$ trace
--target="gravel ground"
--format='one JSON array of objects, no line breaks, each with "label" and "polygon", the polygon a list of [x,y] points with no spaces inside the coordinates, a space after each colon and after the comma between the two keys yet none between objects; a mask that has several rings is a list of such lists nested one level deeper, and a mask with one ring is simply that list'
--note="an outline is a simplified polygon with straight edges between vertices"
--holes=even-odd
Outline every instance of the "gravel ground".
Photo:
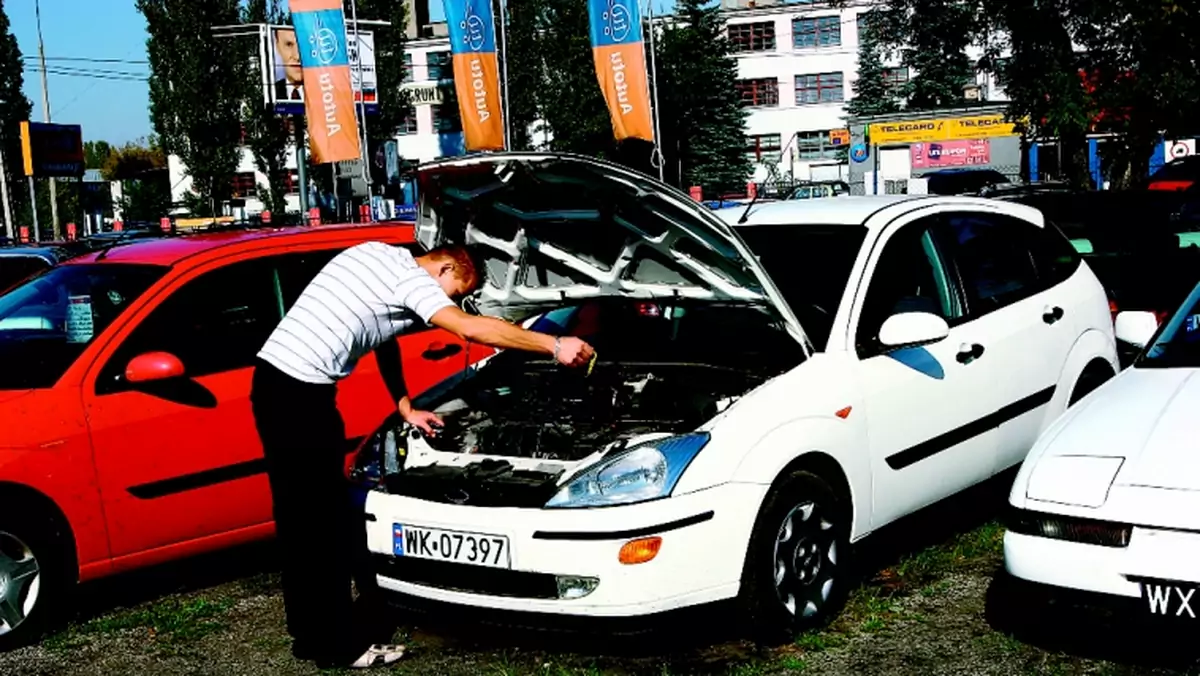
[{"label": "gravel ground", "polygon": [[[984,492],[919,516],[876,537],[862,552],[863,580],[841,617],[823,631],[805,634],[791,646],[767,650],[730,637],[733,628],[712,617],[638,640],[584,635],[566,635],[479,625],[452,618],[409,615],[398,635],[411,649],[393,673],[458,675],[711,674],[826,674],[831,675],[1200,674],[1194,638],[1142,626],[1106,611],[1060,604],[1030,606],[1002,585],[1000,543],[1003,531],[994,521],[995,494]],[[93,585],[82,591],[75,621],[39,645],[0,655],[0,675],[20,676],[143,674],[280,676],[320,673],[309,665],[291,660],[272,548],[267,544]]]}]

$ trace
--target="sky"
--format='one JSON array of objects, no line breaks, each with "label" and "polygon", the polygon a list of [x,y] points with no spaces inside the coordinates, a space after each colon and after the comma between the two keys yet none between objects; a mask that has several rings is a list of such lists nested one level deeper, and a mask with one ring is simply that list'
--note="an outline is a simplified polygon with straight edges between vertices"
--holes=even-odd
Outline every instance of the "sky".
[{"label": "sky", "polygon": [[[148,74],[145,51],[146,27],[132,0],[40,0],[51,116],[53,122],[82,125],[84,140],[101,140],[121,144],[147,136],[152,132],[148,109],[148,86],[145,79]],[[38,66],[38,40],[34,0],[6,0],[3,4],[25,60],[24,92],[33,104],[33,120],[43,121],[41,75]]]}]

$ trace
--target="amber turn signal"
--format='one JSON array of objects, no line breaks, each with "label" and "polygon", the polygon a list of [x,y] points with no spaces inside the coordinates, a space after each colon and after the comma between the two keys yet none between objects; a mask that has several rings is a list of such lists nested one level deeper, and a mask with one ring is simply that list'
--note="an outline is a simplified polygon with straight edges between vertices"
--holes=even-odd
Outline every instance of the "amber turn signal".
[{"label": "amber turn signal", "polygon": [[623,564],[630,565],[648,562],[656,557],[662,545],[662,537],[651,537],[632,540],[624,544],[619,553],[619,561]]}]

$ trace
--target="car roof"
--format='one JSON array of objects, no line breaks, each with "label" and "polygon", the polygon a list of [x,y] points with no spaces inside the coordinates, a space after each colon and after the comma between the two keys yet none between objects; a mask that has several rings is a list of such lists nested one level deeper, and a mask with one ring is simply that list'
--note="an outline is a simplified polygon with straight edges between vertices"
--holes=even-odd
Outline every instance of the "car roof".
[{"label": "car roof", "polygon": [[27,257],[32,256],[47,259],[58,259],[64,257],[67,253],[65,249],[53,246],[15,246],[11,247],[0,247],[0,256],[8,257],[17,256],[22,256]]},{"label": "car roof", "polygon": [[[757,225],[833,225],[866,226],[874,214],[892,206],[910,204],[914,207],[938,204],[985,207],[1030,220],[1040,224],[1043,220],[1036,209],[1014,202],[975,197],[935,195],[875,195],[871,196],[845,196],[808,200],[786,200],[758,203],[752,208],[745,223],[737,223],[745,209],[736,207],[718,210],[713,213],[729,224],[744,228]],[[876,222],[869,227],[879,227],[882,223]]]},{"label": "car roof", "polygon": [[392,221],[367,224],[337,224],[310,226],[293,226],[236,231],[210,232],[155,238],[135,238],[120,242],[113,248],[88,253],[70,260],[64,264],[110,263],[143,264],[173,266],[186,259],[239,250],[282,245],[340,241],[360,238],[364,241],[377,237],[395,240],[399,234],[402,239],[413,239],[413,222]]}]

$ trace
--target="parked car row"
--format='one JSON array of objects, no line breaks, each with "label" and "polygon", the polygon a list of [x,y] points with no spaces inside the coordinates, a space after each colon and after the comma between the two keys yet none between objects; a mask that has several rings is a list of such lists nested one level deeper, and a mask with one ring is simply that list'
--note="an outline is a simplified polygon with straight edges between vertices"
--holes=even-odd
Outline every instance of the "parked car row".
[{"label": "parked car row", "polygon": [[[0,446],[0,648],[34,639],[76,583],[272,535],[269,494],[247,399],[253,355],[311,277],[339,250],[368,239],[425,249],[447,240],[471,243],[486,251],[487,282],[464,307],[592,343],[599,358],[589,369],[567,370],[535,355],[481,348],[434,328],[399,338],[410,392],[446,421],[437,437],[425,437],[398,419],[373,359],[367,357],[340,387],[339,404],[347,423],[347,475],[361,491],[368,542],[381,586],[403,599],[511,612],[630,621],[711,603],[732,603],[754,636],[776,642],[837,616],[850,588],[849,568],[859,542],[889,523],[1027,461],[1081,404],[1092,407],[1121,368],[1106,289],[1069,241],[1037,208],[996,199],[914,195],[775,201],[716,211],[644,175],[599,160],[559,154],[499,153],[430,163],[419,169],[420,215],[415,225],[290,228],[162,238],[75,257],[0,296],[0,388],[0,422]],[[1117,316],[1123,335],[1145,333],[1145,315]],[[1104,477],[1090,464],[1078,476]]]}]

